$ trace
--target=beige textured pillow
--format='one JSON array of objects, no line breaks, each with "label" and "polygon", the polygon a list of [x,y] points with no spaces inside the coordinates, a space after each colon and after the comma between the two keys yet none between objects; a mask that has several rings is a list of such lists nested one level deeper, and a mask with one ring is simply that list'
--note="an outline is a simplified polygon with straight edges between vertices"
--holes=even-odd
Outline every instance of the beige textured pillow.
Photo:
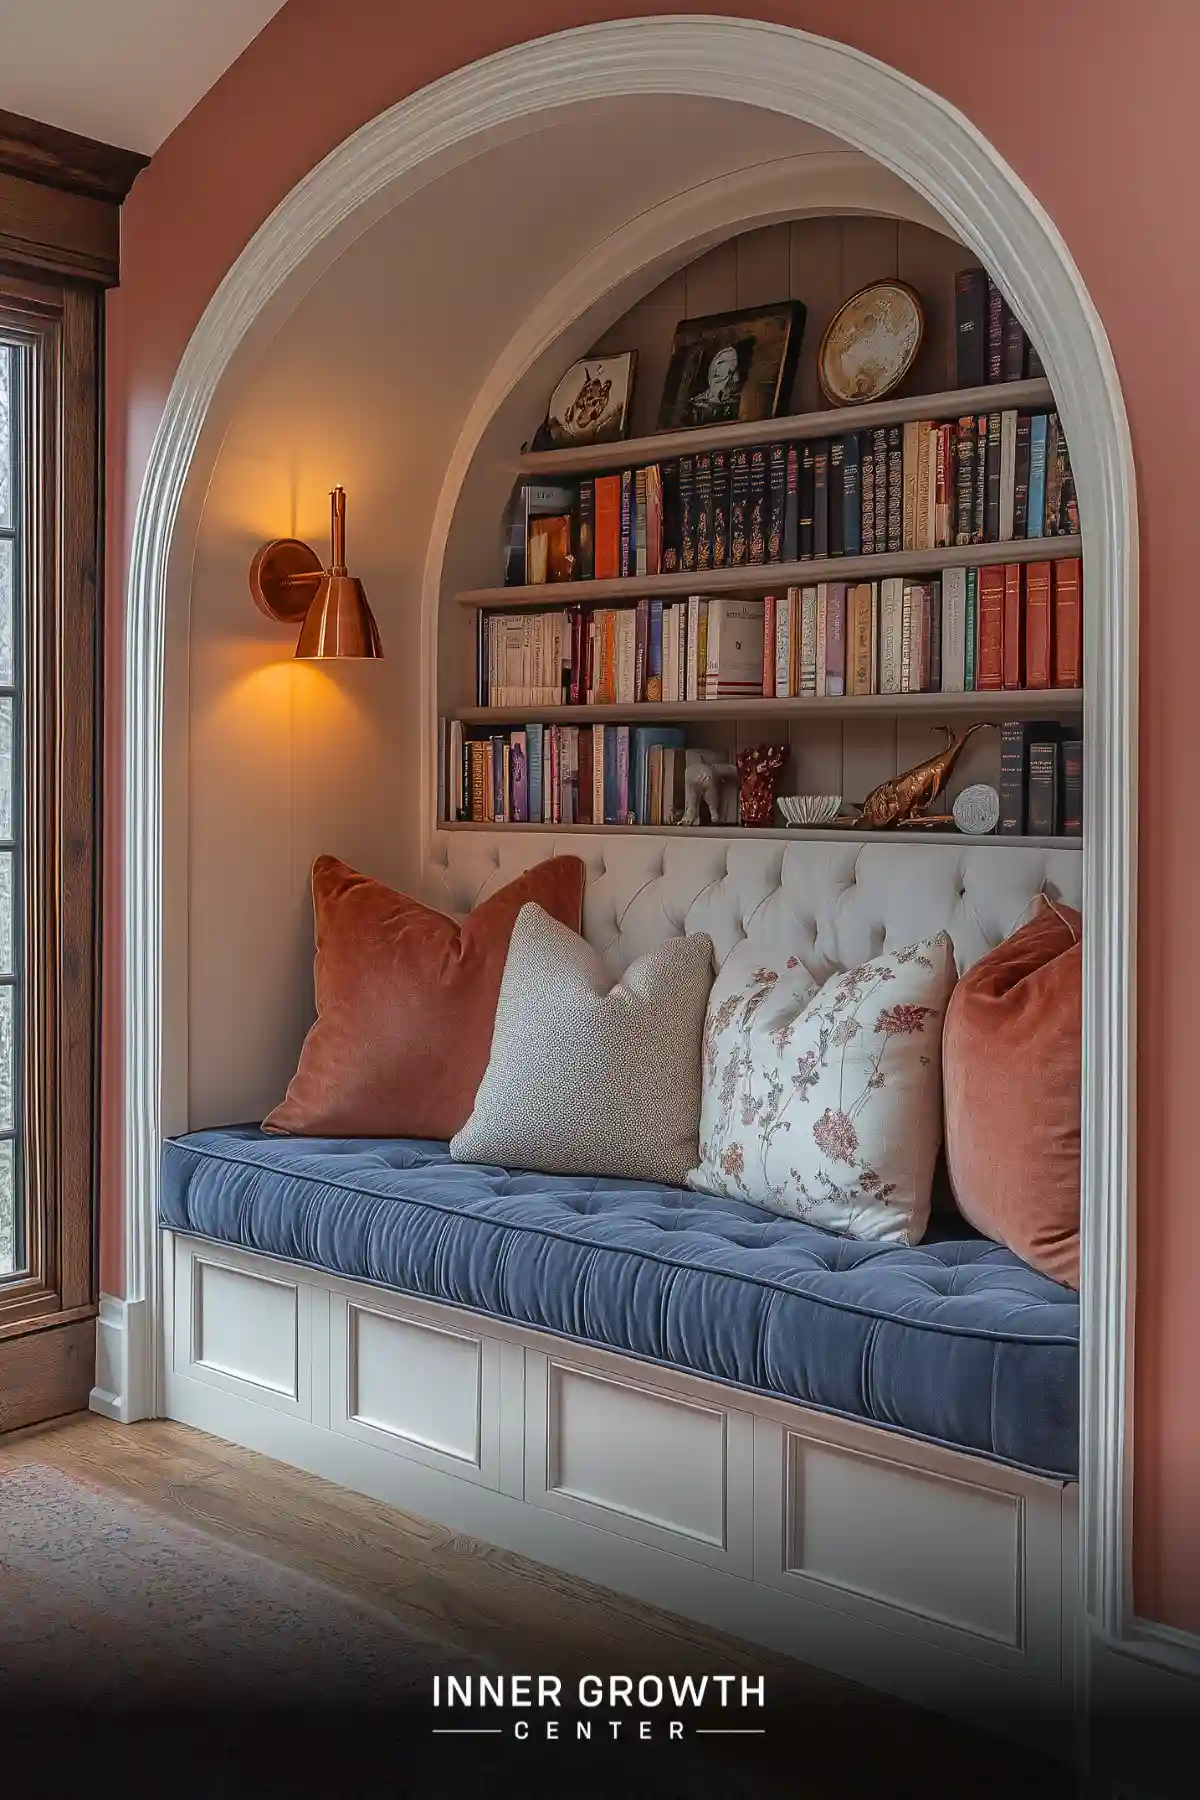
[{"label": "beige textured pillow", "polygon": [[555,1172],[606,1175],[681,1185],[698,1158],[702,1031],[713,972],[711,938],[702,934],[672,939],[634,962],[615,986],[599,957],[586,941],[532,902],[522,906],[512,934],[497,1007],[490,1059],[471,1116],[450,1142],[452,1159]]}]

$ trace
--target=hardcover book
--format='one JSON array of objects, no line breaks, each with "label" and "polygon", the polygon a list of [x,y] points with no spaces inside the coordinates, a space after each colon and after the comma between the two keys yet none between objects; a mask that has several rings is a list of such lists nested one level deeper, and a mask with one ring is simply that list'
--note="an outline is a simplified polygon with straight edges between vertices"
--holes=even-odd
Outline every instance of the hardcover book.
[{"label": "hardcover book", "polygon": [[543,823],[543,738],[544,728],[541,723],[530,723],[526,725],[527,769],[529,807],[530,822]]},{"label": "hardcover book", "polygon": [[825,669],[824,692],[831,697],[844,697],[846,686],[846,653],[847,587],[844,582],[829,583],[826,592],[825,615]]},{"label": "hardcover book", "polygon": [[588,477],[581,480],[579,487],[578,532],[578,575],[580,579],[588,580],[593,578],[595,573],[595,478]]},{"label": "hardcover book", "polygon": [[793,613],[799,589],[790,588],[777,597],[775,612],[776,622],[775,634],[776,656],[774,689],[776,698],[794,698],[791,678],[792,664]]},{"label": "hardcover book", "polygon": [[828,464],[827,518],[827,554],[831,556],[842,555],[844,550],[844,439],[836,438],[829,443]]},{"label": "hardcover book", "polygon": [[978,570],[978,651],[976,673],[976,686],[979,691],[1001,690],[1004,685],[1005,574],[1003,565],[988,565]]},{"label": "hardcover book", "polygon": [[611,579],[620,575],[621,513],[621,476],[617,475],[598,476],[595,481],[596,528],[595,579]]},{"label": "hardcover book", "polygon": [[634,533],[636,528],[634,513],[634,481],[633,470],[624,470],[620,477],[620,576],[629,578],[635,571],[633,560]]},{"label": "hardcover book", "polygon": [[761,697],[765,609],[763,599],[713,598],[708,604],[705,699]]},{"label": "hardcover book", "polygon": [[749,492],[748,549],[747,562],[752,565],[764,563],[766,559],[767,499],[767,462],[765,449],[759,445],[749,450]]},{"label": "hardcover book", "polygon": [[1079,558],[1069,558],[1053,564],[1053,609],[1052,640],[1053,686],[1057,688],[1080,688],[1083,682],[1082,647],[1082,566]]},{"label": "hardcover book", "polygon": [[730,474],[728,453],[723,450],[714,450],[712,454],[712,565],[715,570],[725,567],[728,560],[730,531],[729,527],[730,505]]},{"label": "hardcover book", "polygon": [[1006,721],[1001,726],[999,794],[1000,810],[996,829],[999,836],[1022,836],[1026,830],[1026,784],[1028,748],[1034,736],[1045,729],[1036,722],[1024,721]]},{"label": "hardcover book", "polygon": [[1052,836],[1058,833],[1059,775],[1059,744],[1057,739],[1045,736],[1047,727],[1043,724],[1037,737],[1028,744],[1027,763],[1026,830],[1032,836]]},{"label": "hardcover book", "polygon": [[871,433],[863,433],[861,440],[862,448],[860,461],[861,529],[860,545],[862,554],[874,554],[876,550],[875,490],[873,442]]},{"label": "hardcover book", "polygon": [[903,545],[904,479],[903,446],[903,427],[897,425],[886,428],[887,457],[887,552],[899,552]]},{"label": "hardcover book", "polygon": [[656,464],[645,469],[646,495],[646,571],[650,576],[662,573],[663,507],[662,472],[660,466]]},{"label": "hardcover book", "polygon": [[744,566],[748,559],[749,499],[749,452],[743,448],[737,448],[730,452],[730,502],[728,563],[732,566]]},{"label": "hardcover book", "polygon": [[987,283],[988,293],[987,336],[987,383],[999,383],[1003,378],[1003,350],[1005,303],[1002,293],[989,275]]},{"label": "hardcover book", "polygon": [[955,313],[957,386],[967,388],[984,385],[986,374],[987,278],[982,267],[960,271],[955,277]]},{"label": "hardcover book", "polygon": [[873,647],[875,643],[874,605],[875,597],[873,584],[869,583],[857,583],[849,589],[847,600],[848,616],[847,682],[848,692],[858,696],[870,695],[874,690],[874,668]]},{"label": "hardcover book", "polygon": [[918,421],[907,421],[902,428],[903,482],[901,548],[906,551],[919,547],[917,532],[917,518],[920,475],[919,465],[920,425]]},{"label": "hardcover book", "polygon": [[707,571],[713,566],[713,497],[712,452],[698,452],[695,457],[694,469],[696,529],[696,570]]},{"label": "hardcover book", "polygon": [[681,567],[681,530],[679,484],[679,460],[673,459],[661,465],[662,527],[660,569],[661,573],[677,573]]},{"label": "hardcover book", "polygon": [[1083,747],[1081,739],[1063,739],[1059,748],[1060,762],[1060,796],[1061,804],[1059,826],[1060,833],[1069,836],[1082,836],[1083,780]]},{"label": "hardcover book", "polygon": [[860,489],[860,446],[858,433],[850,433],[842,439],[842,547],[846,555],[862,554],[862,497]]},{"label": "hardcover book", "polygon": [[945,569],[941,578],[942,611],[941,632],[940,686],[943,692],[963,692],[966,688],[966,569]]},{"label": "hardcover book", "polygon": [[1027,538],[1037,538],[1043,535],[1047,457],[1048,417],[1045,413],[1032,416],[1030,423],[1030,466],[1027,509]]},{"label": "hardcover book", "polygon": [[764,621],[763,634],[764,642],[762,680],[762,693],[765,698],[775,698],[777,651],[777,601],[775,596],[769,595],[764,598]]},{"label": "hardcover book", "polygon": [[696,555],[696,522],[695,459],[692,455],[679,458],[680,532],[680,557],[681,571],[694,572],[697,566]]},{"label": "hardcover book", "polygon": [[799,512],[800,460],[797,446],[792,444],[787,447],[785,474],[785,503],[782,560],[792,562],[799,559]]},{"label": "hardcover book", "polygon": [[817,635],[817,589],[815,585],[804,587],[801,592],[801,602],[799,644],[799,696],[816,696]]},{"label": "hardcover book", "polygon": [[930,593],[930,638],[927,689],[931,692],[940,692],[943,684],[942,657],[942,629],[943,595],[941,578],[933,577],[929,585]]},{"label": "hardcover book", "polygon": [[1010,410],[1000,414],[999,512],[997,536],[1000,541],[1010,541],[1014,535],[1017,414]]},{"label": "hardcover book", "polygon": [[1025,652],[1024,685],[1030,689],[1044,689],[1051,686],[1052,610],[1052,565],[1048,562],[1028,563],[1025,572]]},{"label": "hardcover book", "polygon": [[986,530],[988,436],[989,428],[987,414],[977,416],[976,425],[976,457],[973,484],[973,505],[972,542],[981,543],[987,541]]},{"label": "hardcover book", "polygon": [[813,442],[806,441],[801,450],[798,519],[798,560],[810,560],[814,553],[815,458]]},{"label": "hardcover book", "polygon": [[1020,689],[1023,683],[1024,661],[1024,610],[1022,604],[1022,570],[1020,564],[1006,564],[1004,570],[1003,658],[1003,686],[1007,689]]},{"label": "hardcover book", "polygon": [[902,650],[904,595],[905,583],[901,577],[885,578],[880,585],[879,621],[878,634],[879,654],[878,691],[882,694],[897,694],[902,692]]},{"label": "hardcover book", "polygon": [[815,694],[819,699],[826,696],[827,615],[828,583],[818,583],[816,593],[816,643],[815,666]]},{"label": "hardcover book", "polygon": [[766,535],[766,562],[777,562],[783,559],[783,550],[787,493],[787,445],[773,442],[769,448],[768,467],[768,511]]},{"label": "hardcover book", "polygon": [[829,551],[829,440],[819,439],[813,445],[814,471],[813,552],[815,559],[827,558]]},{"label": "hardcover book", "polygon": [[888,547],[888,435],[886,427],[877,427],[872,433],[872,454],[874,470],[874,489],[875,553],[884,553]]},{"label": "hardcover book", "polygon": [[1011,535],[1014,539],[1027,537],[1031,448],[1031,420],[1029,415],[1022,414],[1017,417],[1015,438],[1013,519]]},{"label": "hardcover book", "polygon": [[972,416],[959,419],[955,436],[954,543],[961,546],[969,545],[973,540],[975,453],[975,421]]},{"label": "hardcover book", "polygon": [[648,506],[647,471],[645,467],[639,467],[635,473],[634,483],[635,523],[635,552],[633,557],[635,572],[638,576],[645,576],[649,571],[647,550],[648,530]]},{"label": "hardcover book", "polygon": [[1005,302],[1004,311],[1002,357],[1002,381],[1018,381],[1024,378],[1026,340],[1024,330],[1009,306]]},{"label": "hardcover book", "polygon": [[966,692],[976,691],[978,684],[978,602],[979,570],[970,568],[966,573],[966,610],[964,656],[965,669],[964,686]]},{"label": "hardcover book", "polygon": [[984,542],[997,542],[1000,538],[1000,515],[1002,430],[1002,415],[997,412],[988,415],[987,424],[985,475],[986,488],[984,528]]},{"label": "hardcover book", "polygon": [[1040,535],[1049,536],[1058,535],[1062,488],[1063,466],[1061,425],[1056,412],[1048,415],[1045,475],[1045,496]]}]

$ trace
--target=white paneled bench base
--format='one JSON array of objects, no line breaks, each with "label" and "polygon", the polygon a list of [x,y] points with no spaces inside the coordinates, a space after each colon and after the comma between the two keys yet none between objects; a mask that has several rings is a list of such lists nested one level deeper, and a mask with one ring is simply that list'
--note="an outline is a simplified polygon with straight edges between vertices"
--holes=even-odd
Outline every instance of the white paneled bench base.
[{"label": "white paneled bench base", "polygon": [[166,1414],[459,1531],[920,1704],[1070,1753],[1075,1631],[1075,1487],[522,1327],[181,1234],[163,1233],[165,1302],[175,1327],[166,1340]]}]

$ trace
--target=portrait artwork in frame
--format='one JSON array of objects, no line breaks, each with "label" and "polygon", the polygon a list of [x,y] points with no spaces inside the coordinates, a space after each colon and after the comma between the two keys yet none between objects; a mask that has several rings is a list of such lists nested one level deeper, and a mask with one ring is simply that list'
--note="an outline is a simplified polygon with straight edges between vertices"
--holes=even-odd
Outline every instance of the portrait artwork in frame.
[{"label": "portrait artwork in frame", "polygon": [[772,419],[787,410],[804,330],[806,310],[802,303],[792,300],[682,321],[676,326],[657,430],[666,431]]},{"label": "portrait artwork in frame", "polygon": [[628,435],[638,352],[633,350],[610,355],[587,357],[572,365],[557,383],[548,406],[546,417],[531,447],[538,451],[619,441]]}]

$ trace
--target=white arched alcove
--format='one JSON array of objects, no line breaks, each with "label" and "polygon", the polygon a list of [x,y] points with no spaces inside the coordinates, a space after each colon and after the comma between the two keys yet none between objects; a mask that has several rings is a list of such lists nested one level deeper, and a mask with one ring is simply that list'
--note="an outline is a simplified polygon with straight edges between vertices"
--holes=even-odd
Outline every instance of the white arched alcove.
[{"label": "white arched alcove", "polygon": [[[857,51],[777,25],[704,16],[624,21],[564,33],[517,47],[448,76],[366,125],[308,175],[266,221],[225,278],[191,338],[155,438],[136,518],[125,622],[125,1296],[102,1309],[100,1406],[125,1420],[153,1413],[158,1352],[155,1205],[164,1098],[175,1078],[165,1024],[187,1008],[176,819],[163,804],[174,780],[172,726],[186,689],[186,603],[191,552],[203,488],[239,376],[301,296],[355,237],[441,174],[581,104],[635,94],[710,98],[809,123],[867,154],[903,184],[994,272],[1041,351],[1071,439],[1085,540],[1089,605],[1085,615],[1086,706],[1084,1176],[1083,1597],[1094,1627],[1112,1638],[1130,1633],[1128,1383],[1132,1345],[1137,614],[1137,549],[1132,458],[1124,407],[1105,333],[1062,237],[1015,173],[960,113],[929,91]],[[592,327],[607,294],[618,314],[621,281],[652,279],[656,260],[673,254],[664,240],[637,245],[625,234],[626,271],[599,252],[549,296],[503,353],[462,432],[442,489],[426,564],[423,660],[428,671],[446,536],[460,485],[483,433],[549,342]]]}]

